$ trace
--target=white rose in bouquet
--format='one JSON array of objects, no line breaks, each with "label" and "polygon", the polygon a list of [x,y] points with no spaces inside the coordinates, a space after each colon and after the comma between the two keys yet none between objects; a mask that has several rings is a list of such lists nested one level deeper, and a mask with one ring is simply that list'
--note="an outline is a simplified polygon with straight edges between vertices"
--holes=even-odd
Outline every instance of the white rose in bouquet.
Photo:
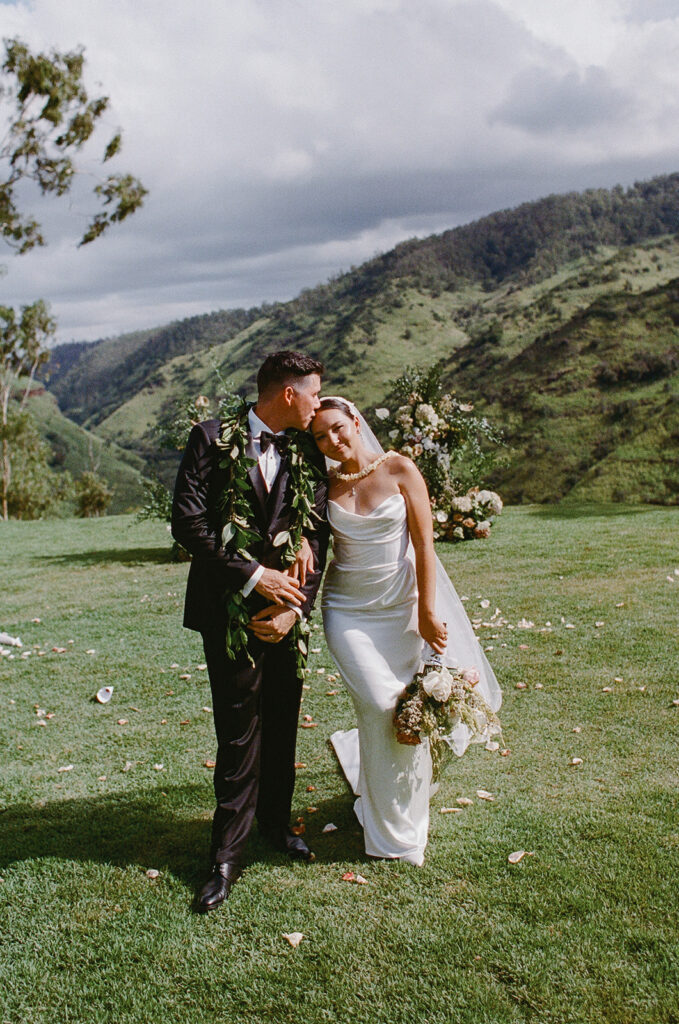
[{"label": "white rose in bouquet", "polygon": [[416,407],[415,414],[415,421],[422,426],[426,426],[437,427],[439,422],[439,417],[431,404],[421,403]]},{"label": "white rose in bouquet", "polygon": [[385,408],[376,408],[375,411],[375,415],[381,420],[387,419],[390,414],[389,409]]},{"label": "white rose in bouquet", "polygon": [[452,498],[451,507],[453,511],[463,513],[470,513],[473,509],[473,501],[469,496],[465,495],[465,496],[456,497]]},{"label": "white rose in bouquet", "polygon": [[444,702],[451,696],[453,680],[449,671],[445,667],[440,670],[429,672],[422,680],[422,686],[425,692],[439,702]]}]

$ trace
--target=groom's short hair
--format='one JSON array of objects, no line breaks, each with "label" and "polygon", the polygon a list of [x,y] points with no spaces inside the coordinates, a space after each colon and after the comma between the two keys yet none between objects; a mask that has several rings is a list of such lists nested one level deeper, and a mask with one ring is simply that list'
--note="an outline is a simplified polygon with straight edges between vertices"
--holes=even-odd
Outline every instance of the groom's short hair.
[{"label": "groom's short hair", "polygon": [[324,368],[321,362],[306,354],[289,350],[282,350],[268,356],[258,371],[257,380],[258,395],[261,396],[269,392],[283,388],[287,385],[312,374],[323,375]]}]

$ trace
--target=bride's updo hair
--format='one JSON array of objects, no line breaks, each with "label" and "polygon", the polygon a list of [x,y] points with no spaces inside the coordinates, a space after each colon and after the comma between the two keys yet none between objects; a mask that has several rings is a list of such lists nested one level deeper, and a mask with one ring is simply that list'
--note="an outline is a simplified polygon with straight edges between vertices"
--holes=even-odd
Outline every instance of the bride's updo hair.
[{"label": "bride's updo hair", "polygon": [[316,411],[323,411],[329,409],[333,409],[341,412],[353,421],[355,415],[348,402],[341,398],[337,397],[328,397],[326,398],[321,398],[319,409]]}]

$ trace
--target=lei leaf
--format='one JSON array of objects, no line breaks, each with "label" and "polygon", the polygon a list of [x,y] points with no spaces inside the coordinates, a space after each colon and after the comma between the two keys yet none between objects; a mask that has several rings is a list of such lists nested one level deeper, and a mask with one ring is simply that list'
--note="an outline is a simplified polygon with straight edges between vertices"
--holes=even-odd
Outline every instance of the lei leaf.
[{"label": "lei leaf", "polygon": [[[222,421],[216,445],[222,455],[218,466],[224,471],[226,479],[217,503],[221,521],[223,547],[232,544],[243,558],[254,560],[247,548],[262,541],[261,535],[251,526],[253,515],[248,496],[251,486],[247,472],[257,462],[245,454],[248,441],[248,402],[234,398],[231,404],[232,411]],[[287,459],[293,494],[291,514],[288,529],[280,531],[273,539],[273,545],[281,550],[281,563],[283,567],[292,565],[301,546],[303,530],[316,530],[314,519],[319,520],[313,509],[316,482],[322,478],[312,456],[315,450],[312,438],[304,431],[295,431],[291,436]],[[232,661],[242,650],[254,664],[248,645],[247,626],[251,617],[248,601],[239,593],[227,592],[224,596],[224,606],[227,618],[226,639],[226,654]],[[292,643],[295,652],[298,678],[304,678],[306,671],[307,644],[304,638],[309,632],[309,624],[299,617],[285,639]]]}]

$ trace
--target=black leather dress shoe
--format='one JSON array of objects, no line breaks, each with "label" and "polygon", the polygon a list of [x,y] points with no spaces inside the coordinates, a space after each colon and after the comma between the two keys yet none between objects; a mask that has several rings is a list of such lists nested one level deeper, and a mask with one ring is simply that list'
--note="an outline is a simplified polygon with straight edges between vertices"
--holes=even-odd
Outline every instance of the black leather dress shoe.
[{"label": "black leather dress shoe", "polygon": [[200,892],[198,902],[198,908],[202,913],[218,908],[228,896],[234,884],[242,874],[242,868],[235,864],[226,862],[215,864],[210,877]]},{"label": "black leather dress shoe", "polygon": [[294,835],[288,828],[260,826],[260,832],[266,842],[276,850],[287,853],[290,859],[311,862],[315,861],[315,855],[300,836]]}]

